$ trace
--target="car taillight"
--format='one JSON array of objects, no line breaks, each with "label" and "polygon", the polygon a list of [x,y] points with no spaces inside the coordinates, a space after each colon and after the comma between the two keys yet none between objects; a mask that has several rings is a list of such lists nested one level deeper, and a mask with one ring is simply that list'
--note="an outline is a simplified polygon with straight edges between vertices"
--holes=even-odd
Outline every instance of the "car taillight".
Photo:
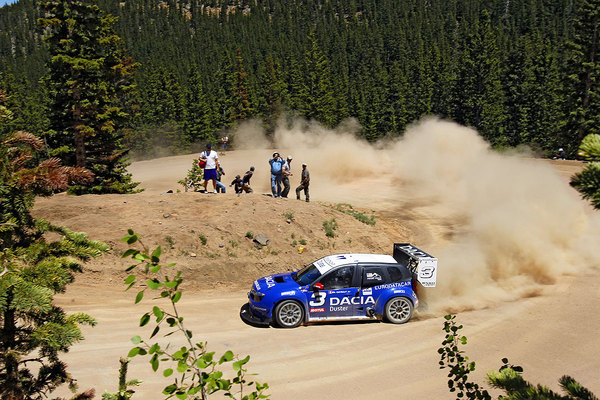
[{"label": "car taillight", "polygon": [[412,289],[415,294],[418,295],[418,291],[417,288],[418,284],[416,280],[413,279],[412,282]]}]

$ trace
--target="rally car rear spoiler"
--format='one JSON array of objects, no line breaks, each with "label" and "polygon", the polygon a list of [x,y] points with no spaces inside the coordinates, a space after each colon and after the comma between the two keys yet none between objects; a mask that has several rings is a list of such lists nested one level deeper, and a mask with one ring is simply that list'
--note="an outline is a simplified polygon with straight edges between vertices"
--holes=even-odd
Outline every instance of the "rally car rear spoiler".
[{"label": "rally car rear spoiler", "polygon": [[438,260],[425,252],[408,243],[394,243],[393,255],[394,259],[400,264],[405,265],[412,273],[414,279],[415,279],[425,287],[435,287],[436,285],[437,262]]}]

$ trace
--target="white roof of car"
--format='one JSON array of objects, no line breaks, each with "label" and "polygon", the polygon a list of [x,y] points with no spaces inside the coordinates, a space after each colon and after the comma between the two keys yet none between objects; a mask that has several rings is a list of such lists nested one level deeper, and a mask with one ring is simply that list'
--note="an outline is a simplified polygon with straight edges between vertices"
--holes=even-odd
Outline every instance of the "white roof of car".
[{"label": "white roof of car", "polygon": [[354,253],[350,254],[342,254],[326,256],[314,262],[314,264],[321,273],[322,274],[340,265],[360,263],[397,263],[395,259],[391,255],[375,254],[363,254]]}]

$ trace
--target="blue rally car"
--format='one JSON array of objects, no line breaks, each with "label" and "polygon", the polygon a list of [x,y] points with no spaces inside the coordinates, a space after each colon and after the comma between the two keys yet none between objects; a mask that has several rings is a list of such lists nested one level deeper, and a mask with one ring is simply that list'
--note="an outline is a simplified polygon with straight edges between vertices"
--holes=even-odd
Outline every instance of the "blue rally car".
[{"label": "blue rally car", "polygon": [[252,325],[268,325],[274,323],[283,328],[294,328],[304,323],[325,320],[341,320],[384,319],[393,323],[400,324],[409,321],[419,302],[416,291],[417,282],[426,287],[436,287],[437,259],[407,243],[394,243],[393,256],[377,254],[341,254],[327,256],[315,261],[296,272],[266,276],[255,281],[248,295],[249,301],[240,309],[240,315],[243,320]]}]

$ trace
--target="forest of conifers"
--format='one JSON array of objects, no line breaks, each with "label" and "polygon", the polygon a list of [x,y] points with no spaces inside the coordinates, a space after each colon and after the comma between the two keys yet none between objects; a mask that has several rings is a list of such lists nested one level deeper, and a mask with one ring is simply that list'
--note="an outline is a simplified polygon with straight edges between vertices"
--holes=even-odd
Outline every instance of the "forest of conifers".
[{"label": "forest of conifers", "polygon": [[[477,129],[496,148],[526,144],[548,155],[563,146],[573,156],[583,136],[597,132],[600,112],[595,92],[598,52],[595,35],[599,25],[600,1],[594,0],[220,0],[98,0],[100,9],[119,18],[113,28],[123,40],[127,55],[140,64],[135,75],[138,90],[128,99],[137,111],[125,130],[125,142],[135,150],[158,142],[176,152],[190,151],[191,144],[214,140],[244,120],[254,118],[262,120],[267,132],[271,132],[281,115],[305,117],[333,128],[347,118],[355,118],[363,128],[359,133],[371,142],[387,135],[401,135],[407,125],[425,115],[437,115]],[[14,117],[5,130],[25,130],[40,136],[49,128],[47,70],[48,51],[44,46],[37,19],[42,16],[34,0],[23,0],[0,9],[0,89],[5,89]]]}]

